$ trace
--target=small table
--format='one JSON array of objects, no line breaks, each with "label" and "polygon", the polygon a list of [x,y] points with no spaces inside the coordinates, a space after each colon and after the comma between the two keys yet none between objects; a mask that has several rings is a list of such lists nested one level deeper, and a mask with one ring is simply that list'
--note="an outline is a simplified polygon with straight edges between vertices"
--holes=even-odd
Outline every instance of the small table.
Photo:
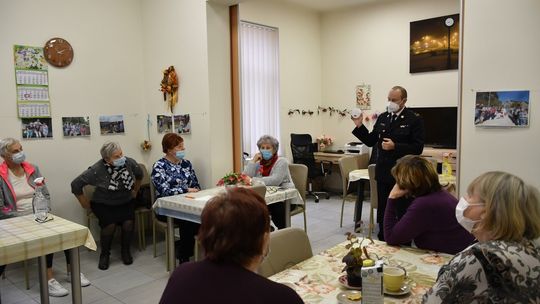
[{"label": "small table", "polygon": [[[194,193],[189,193],[165,197],[158,198],[153,205],[153,208],[157,214],[167,216],[167,227],[169,235],[174,235],[173,222],[173,218],[185,220],[197,223],[201,222],[201,215],[204,208],[209,200],[221,192],[225,191],[225,187],[216,187],[207,189]],[[303,205],[304,203],[296,188],[283,188],[272,186],[267,186],[265,200],[268,205],[278,202],[285,201],[285,214],[286,226],[290,228],[290,204],[298,204]],[[170,236],[168,245],[169,251],[169,267],[171,274],[175,267],[174,238]]]},{"label": "small table", "polygon": [[[345,246],[348,242],[344,242],[270,277],[269,279],[286,285],[294,289],[306,303],[336,303],[337,294],[346,289],[339,283],[338,278],[345,274],[342,270],[344,266],[342,259],[348,251]],[[385,296],[384,303],[420,303],[423,295],[435,283],[439,269],[451,259],[451,255],[438,253],[415,248],[390,246],[383,242],[376,241],[372,244],[366,239],[362,245],[367,245],[367,252],[373,256],[375,254],[385,261],[385,264],[402,266],[407,270],[410,293],[397,297]]]},{"label": "small table", "polygon": [[83,245],[92,250],[96,250],[97,246],[90,232],[87,227],[72,222],[55,215],[49,214],[54,219],[44,223],[35,222],[33,215],[29,215],[0,220],[0,265],[5,265],[38,257],[40,292],[41,304],[49,304],[48,286],[46,274],[46,260],[45,255],[69,249],[71,258],[70,268],[71,274],[72,296],[72,303],[78,304],[82,303],[82,297],[80,277],[80,264],[78,247]]}]

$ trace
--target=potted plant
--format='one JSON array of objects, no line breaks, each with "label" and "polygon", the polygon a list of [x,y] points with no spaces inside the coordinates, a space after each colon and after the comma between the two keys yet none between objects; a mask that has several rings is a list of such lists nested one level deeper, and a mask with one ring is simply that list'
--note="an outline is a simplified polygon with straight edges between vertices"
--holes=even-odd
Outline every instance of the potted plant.
[{"label": "potted plant", "polygon": [[369,256],[365,245],[362,248],[362,243],[367,239],[374,243],[372,239],[368,238],[363,238],[359,239],[354,233],[347,232],[347,237],[348,243],[345,247],[350,251],[343,257],[342,261],[346,264],[342,271],[346,271],[347,275],[347,282],[349,286],[358,287],[362,287],[362,282],[361,271],[362,267],[369,267],[375,265],[375,261]]},{"label": "potted plant", "polygon": [[322,134],[324,135],[319,136],[316,140],[318,144],[318,147],[319,151],[324,151],[325,149],[333,144],[333,138],[329,136]]}]

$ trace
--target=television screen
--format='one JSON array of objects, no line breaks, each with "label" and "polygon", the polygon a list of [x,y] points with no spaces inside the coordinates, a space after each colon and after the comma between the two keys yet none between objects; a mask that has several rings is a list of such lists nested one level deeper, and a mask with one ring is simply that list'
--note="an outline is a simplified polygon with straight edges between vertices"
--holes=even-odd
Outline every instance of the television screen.
[{"label": "television screen", "polygon": [[422,116],[424,122],[426,135],[425,140],[425,147],[456,149],[457,129],[457,107],[411,107],[410,109]]}]

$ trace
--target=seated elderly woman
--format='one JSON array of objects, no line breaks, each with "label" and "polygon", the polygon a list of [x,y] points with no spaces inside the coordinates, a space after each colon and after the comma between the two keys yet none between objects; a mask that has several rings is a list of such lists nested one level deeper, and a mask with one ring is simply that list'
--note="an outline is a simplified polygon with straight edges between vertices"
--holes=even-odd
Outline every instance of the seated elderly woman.
[{"label": "seated elderly woman", "polygon": [[474,235],[479,242],[469,247],[457,255],[446,265],[441,268],[435,285],[424,295],[423,303],[538,303],[540,299],[540,249],[533,244],[533,240],[540,236],[540,194],[537,189],[512,174],[501,172],[487,172],[476,178],[468,187],[466,197],[460,199],[455,211],[456,218],[460,224]]},{"label": "seated elderly woman", "polygon": [[199,230],[198,239],[205,251],[207,257],[202,261],[182,264],[176,269],[170,278],[160,301],[161,304],[178,303],[195,303],[199,304],[222,303],[256,303],[263,304],[286,303],[291,304],[304,302],[291,288],[264,278],[256,273],[257,269],[268,252],[270,227],[268,211],[264,199],[252,190],[244,188],[234,188],[211,199],[203,210],[201,217],[201,226]]},{"label": "seated elderly woman", "polygon": [[[99,149],[102,158],[73,180],[71,184],[71,190],[84,209],[91,209],[98,219],[101,230],[100,237],[101,251],[98,265],[98,269],[105,270],[109,268],[110,252],[116,225],[120,225],[122,230],[121,239],[121,257],[124,264],[129,265],[134,262],[130,250],[131,243],[134,227],[134,216],[135,204],[134,200],[140,187],[143,175],[143,171],[135,160],[124,156],[120,145],[115,142],[107,142]],[[95,190],[90,201],[83,193],[83,187],[87,185],[95,186]]]},{"label": "seated elderly woman", "polygon": [[[0,220],[11,217],[28,215],[33,213],[32,201],[36,186],[34,180],[42,176],[37,166],[25,161],[26,157],[20,142],[13,138],[5,138],[0,141],[0,155],[4,160],[0,165]],[[48,286],[49,295],[57,297],[68,295],[69,291],[58,282],[53,276],[53,253],[46,256]],[[81,284],[83,287],[91,284],[81,272]],[[68,250],[64,251],[67,264],[70,265],[70,255]],[[48,197],[49,193],[45,184],[43,190],[44,194]],[[4,272],[5,265],[0,265],[0,275]]]},{"label": "seated elderly woman", "polygon": [[[190,161],[184,158],[185,154],[184,140],[181,136],[175,133],[169,133],[164,135],[162,142],[162,150],[166,155],[153,165],[151,179],[156,191],[156,198],[191,192],[198,192],[200,188],[195,172]],[[189,221],[175,219],[175,223],[179,225],[180,235],[182,236],[176,245],[176,255],[180,263],[187,262],[193,254],[195,242],[194,238],[200,225]],[[165,221],[165,217],[157,216],[160,220]]]},{"label": "seated elderly woman", "polygon": [[[257,146],[259,150],[254,156],[245,169],[244,173],[251,177],[254,182],[261,182],[267,186],[277,186],[285,188],[293,188],[295,187],[290,174],[288,160],[283,157],[278,157],[279,143],[277,139],[269,135],[263,135],[257,142]],[[282,202],[281,202],[268,205],[268,207],[274,223],[280,229],[286,227],[285,210],[285,204]]]},{"label": "seated elderly woman", "polygon": [[[406,155],[397,161],[391,172],[396,182],[389,195],[384,217],[384,233],[385,241],[390,245],[398,245],[407,244],[413,241],[418,248],[453,254],[461,251],[474,242],[474,237],[457,222],[454,211],[458,202],[456,198],[442,188],[439,182],[437,173],[431,163],[422,157],[414,155]],[[399,198],[405,197],[413,199],[402,217],[398,219],[396,210],[399,204],[407,204]]]}]

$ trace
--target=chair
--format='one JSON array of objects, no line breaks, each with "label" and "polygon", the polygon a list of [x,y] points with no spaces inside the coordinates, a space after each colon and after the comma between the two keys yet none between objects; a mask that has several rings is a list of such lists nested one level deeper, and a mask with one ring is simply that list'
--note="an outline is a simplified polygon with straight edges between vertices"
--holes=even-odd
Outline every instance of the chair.
[{"label": "chair", "polygon": [[308,174],[308,169],[305,165],[301,164],[289,164],[289,169],[291,176],[293,182],[303,201],[304,205],[295,205],[295,208],[291,212],[291,216],[301,213],[303,213],[304,219],[304,231],[307,232],[306,204],[306,189]]},{"label": "chair", "polygon": [[306,232],[298,228],[288,228],[274,231],[270,235],[269,253],[260,266],[258,273],[264,277],[268,277],[292,266],[313,256],[310,242]]},{"label": "chair", "polygon": [[[138,236],[139,250],[141,251],[146,248],[145,229],[146,216],[150,214],[151,210],[145,206],[138,206],[135,210],[135,221],[138,228]],[[141,187],[139,191],[141,193],[145,189],[150,189],[150,180],[149,173],[147,170],[145,165],[141,163],[137,163],[143,172],[143,177],[141,183]],[[140,199],[145,199],[142,195]]]},{"label": "chair", "polygon": [[266,194],[266,186],[263,184],[259,184],[252,186],[250,189],[254,191],[258,194],[264,199]]},{"label": "chair", "polygon": [[[339,165],[342,178],[342,184],[343,192],[340,221],[340,227],[342,227],[343,220],[344,206],[347,197],[349,193],[348,189],[349,183],[349,173],[354,170],[367,168],[369,159],[367,154],[361,154],[357,156],[343,157],[339,160]],[[357,207],[362,208],[362,205]]]},{"label": "chair", "polygon": [[374,216],[374,209],[378,209],[378,204],[377,183],[375,177],[377,176],[375,175],[376,169],[376,165],[371,163],[368,167],[369,180],[370,186],[370,204],[371,202],[370,211],[370,219],[368,235],[371,238],[375,225]]},{"label": "chair", "polygon": [[[311,135],[307,134],[295,134],[291,133],[291,139],[290,144],[294,163],[306,165],[308,169],[308,177],[310,180],[308,184],[308,190],[306,196],[309,195],[314,196],[315,202],[319,202],[319,195],[324,194],[328,200],[329,196],[328,192],[320,191],[312,191],[312,180],[318,177],[325,177],[331,173],[332,163],[321,161],[321,167],[319,168],[316,164],[313,152],[317,150],[317,145],[313,143]],[[325,164],[329,164],[328,169],[325,168]]]}]

